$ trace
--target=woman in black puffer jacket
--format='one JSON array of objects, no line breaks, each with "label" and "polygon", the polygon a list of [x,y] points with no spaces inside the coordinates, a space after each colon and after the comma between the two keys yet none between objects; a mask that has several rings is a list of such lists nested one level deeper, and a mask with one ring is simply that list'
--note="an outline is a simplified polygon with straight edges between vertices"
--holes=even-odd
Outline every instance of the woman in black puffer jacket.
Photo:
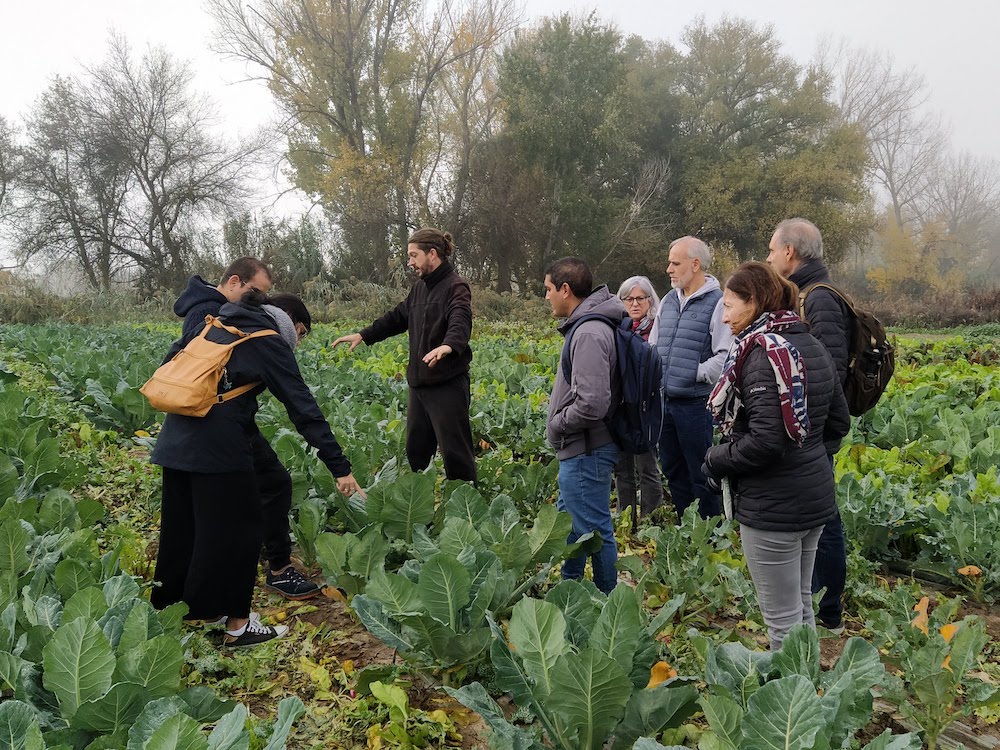
[{"label": "woman in black puffer jacket", "polygon": [[764,263],[751,262],[742,264],[726,282],[723,298],[725,320],[736,336],[722,375],[708,402],[725,441],[707,451],[704,470],[710,480],[729,479],[736,491],[734,516],[740,523],[744,551],[768,630],[772,650],[777,650],[790,629],[801,621],[814,625],[811,595],[811,579],[817,544],[823,525],[836,515],[834,478],[823,441],[843,437],[850,427],[849,414],[836,368],[827,350],[811,334],[795,312],[799,290]]}]

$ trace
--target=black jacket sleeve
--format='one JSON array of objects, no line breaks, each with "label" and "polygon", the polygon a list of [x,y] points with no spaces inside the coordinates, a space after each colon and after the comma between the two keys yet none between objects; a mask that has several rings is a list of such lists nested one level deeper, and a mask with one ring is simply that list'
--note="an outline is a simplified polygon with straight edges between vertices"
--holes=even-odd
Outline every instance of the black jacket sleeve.
[{"label": "black jacket sleeve", "polygon": [[835,453],[839,449],[840,441],[848,432],[850,428],[850,414],[841,383],[836,382],[824,428],[823,439],[829,453]]},{"label": "black jacket sleeve", "polygon": [[738,476],[742,474],[758,472],[782,457],[794,443],[787,434],[782,416],[777,384],[773,371],[762,348],[756,346],[747,356],[740,381],[743,405],[748,422],[748,432],[734,434],[731,440],[709,449],[706,455],[706,462],[715,476]]},{"label": "black jacket sleeve", "polygon": [[468,346],[471,335],[472,325],[471,290],[467,283],[463,282],[454,284],[451,288],[446,311],[446,332],[441,345],[450,345],[453,354],[458,355],[462,354]]},{"label": "black jacket sleeve", "polygon": [[260,340],[262,359],[266,363],[262,369],[263,381],[266,386],[285,407],[293,424],[309,445],[317,449],[319,457],[335,477],[342,477],[351,473],[351,467],[312,394],[302,377],[294,354],[277,335]]},{"label": "black jacket sleeve", "polygon": [[360,332],[363,340],[369,346],[408,330],[410,302],[413,293],[412,289],[410,294],[400,303]]},{"label": "black jacket sleeve", "polygon": [[849,351],[851,322],[845,312],[845,305],[835,293],[825,288],[811,290],[805,299],[805,313],[812,335],[824,345],[831,355],[842,385],[846,382]]}]

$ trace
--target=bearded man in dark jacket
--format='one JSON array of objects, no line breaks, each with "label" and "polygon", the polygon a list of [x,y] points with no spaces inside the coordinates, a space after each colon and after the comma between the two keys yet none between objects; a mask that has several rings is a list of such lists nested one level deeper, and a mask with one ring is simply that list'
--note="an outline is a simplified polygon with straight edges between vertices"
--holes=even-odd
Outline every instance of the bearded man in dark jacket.
[{"label": "bearded man in dark jacket", "polygon": [[[291,542],[289,530],[289,519],[293,490],[291,477],[266,439],[254,424],[250,427],[254,472],[260,497],[261,511],[264,521],[263,557],[267,564],[265,583],[267,588],[290,600],[302,600],[316,596],[321,592],[319,587],[291,565]],[[206,315],[218,317],[223,305],[239,303],[247,294],[268,294],[272,285],[271,270],[257,258],[243,257],[232,262],[224,272],[218,285],[213,286],[197,275],[191,277],[186,288],[174,304],[174,313],[184,319],[182,331],[183,340],[188,340],[204,328]]]},{"label": "bearded man in dark jacket", "polygon": [[[843,300],[827,288],[811,289],[815,284],[832,284],[828,268],[823,260],[823,246],[820,230],[805,218],[791,218],[778,224],[770,242],[767,262],[782,276],[794,282],[805,297],[804,310],[810,333],[828,350],[835,365],[842,387],[846,382],[853,321]],[[818,617],[820,624],[838,633],[843,631],[843,610],[842,597],[846,580],[846,549],[842,522],[838,511],[836,517],[827,522],[819,542],[813,576],[813,593],[826,589],[820,603]],[[840,444],[840,439],[826,441],[826,448],[831,464]]]},{"label": "bearded man in dark jacket", "polygon": [[407,247],[408,265],[419,278],[403,301],[361,331],[340,337],[333,342],[333,347],[346,342],[352,352],[361,342],[370,345],[404,332],[409,333],[409,354],[407,377],[409,389],[406,450],[411,470],[422,471],[429,465],[439,445],[447,478],[475,482],[477,478],[469,411],[471,400],[470,365],[473,353],[469,345],[472,325],[471,292],[468,282],[459,275],[449,261],[455,248],[450,233],[433,228],[421,228],[409,237]]}]

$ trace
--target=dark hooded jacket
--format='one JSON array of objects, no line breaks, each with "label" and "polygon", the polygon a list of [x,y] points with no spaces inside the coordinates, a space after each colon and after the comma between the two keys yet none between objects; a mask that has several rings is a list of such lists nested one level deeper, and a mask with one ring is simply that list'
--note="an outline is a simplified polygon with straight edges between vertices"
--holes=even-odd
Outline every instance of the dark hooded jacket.
[{"label": "dark hooded jacket", "polygon": [[[260,386],[243,395],[213,407],[204,418],[167,414],[152,455],[152,462],[171,469],[196,473],[254,472],[253,452],[250,444],[257,432],[255,416],[258,409],[257,396],[267,388],[284,405],[293,424],[309,445],[317,449],[319,457],[336,478],[351,473],[351,467],[302,376],[292,350],[279,335],[253,339],[234,347],[220,391],[252,382],[261,382]],[[227,324],[248,333],[266,329],[278,330],[275,321],[261,308],[240,303],[227,303],[221,308],[219,317]],[[224,343],[231,342],[235,336],[225,331],[211,330],[209,340]],[[172,357],[192,338],[200,333],[200,329],[174,343],[167,357]]]},{"label": "dark hooded jacket", "polygon": [[[844,302],[835,294],[824,287],[808,293],[805,300],[805,319],[809,326],[810,333],[824,345],[830,353],[837,370],[842,387],[846,383],[852,320]],[[803,293],[812,285],[819,283],[833,284],[828,269],[821,259],[813,259],[800,266],[789,278]]]},{"label": "dark hooded jacket", "polygon": [[824,525],[836,515],[834,478],[823,441],[838,440],[848,432],[850,421],[846,401],[829,352],[818,340],[808,333],[805,324],[797,324],[781,334],[799,351],[804,361],[807,407],[811,427],[801,448],[788,436],[783,421],[775,376],[764,349],[757,345],[748,353],[736,383],[743,402],[729,440],[709,449],[705,462],[713,475],[733,478],[738,489],[735,516],[739,522],[756,529],[776,531],[800,531]]},{"label": "dark hooded jacket", "polygon": [[[562,370],[561,357],[548,406],[547,437],[559,460],[565,460],[611,443],[613,439],[604,420],[621,392],[618,372],[615,333],[608,324],[597,320],[583,322],[571,337],[569,356],[572,367],[572,381],[568,382]],[[558,330],[565,336],[576,320],[587,314],[600,314],[618,322],[628,316],[622,302],[616,295],[611,294],[606,286],[601,286],[584,299],[568,318],[560,321]]]},{"label": "dark hooded jacket", "polygon": [[[363,340],[369,346],[395,335],[409,331],[409,357],[406,380],[411,388],[440,384],[467,373],[473,356],[469,342],[472,326],[471,291],[467,281],[456,272],[446,259],[437,269],[414,284],[405,300],[360,332]],[[423,356],[440,345],[451,345],[452,352],[431,367],[423,362]]]},{"label": "dark hooded jacket", "polygon": [[227,298],[218,290],[216,286],[208,283],[202,277],[195,275],[189,279],[187,286],[175,302],[173,309],[175,315],[184,319],[182,331],[182,337],[202,330],[206,315],[218,316],[222,306],[228,303]]}]

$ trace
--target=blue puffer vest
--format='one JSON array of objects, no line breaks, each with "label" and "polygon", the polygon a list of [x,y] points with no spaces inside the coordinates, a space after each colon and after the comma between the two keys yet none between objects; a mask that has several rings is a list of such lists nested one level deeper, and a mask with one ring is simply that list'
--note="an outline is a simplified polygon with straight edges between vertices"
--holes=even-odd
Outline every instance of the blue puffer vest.
[{"label": "blue puffer vest", "polygon": [[664,395],[668,398],[707,398],[713,388],[713,384],[697,382],[698,365],[713,356],[710,327],[713,314],[722,293],[718,288],[690,299],[681,311],[677,290],[672,290],[662,302],[658,317],[659,323],[656,346],[663,364]]}]

